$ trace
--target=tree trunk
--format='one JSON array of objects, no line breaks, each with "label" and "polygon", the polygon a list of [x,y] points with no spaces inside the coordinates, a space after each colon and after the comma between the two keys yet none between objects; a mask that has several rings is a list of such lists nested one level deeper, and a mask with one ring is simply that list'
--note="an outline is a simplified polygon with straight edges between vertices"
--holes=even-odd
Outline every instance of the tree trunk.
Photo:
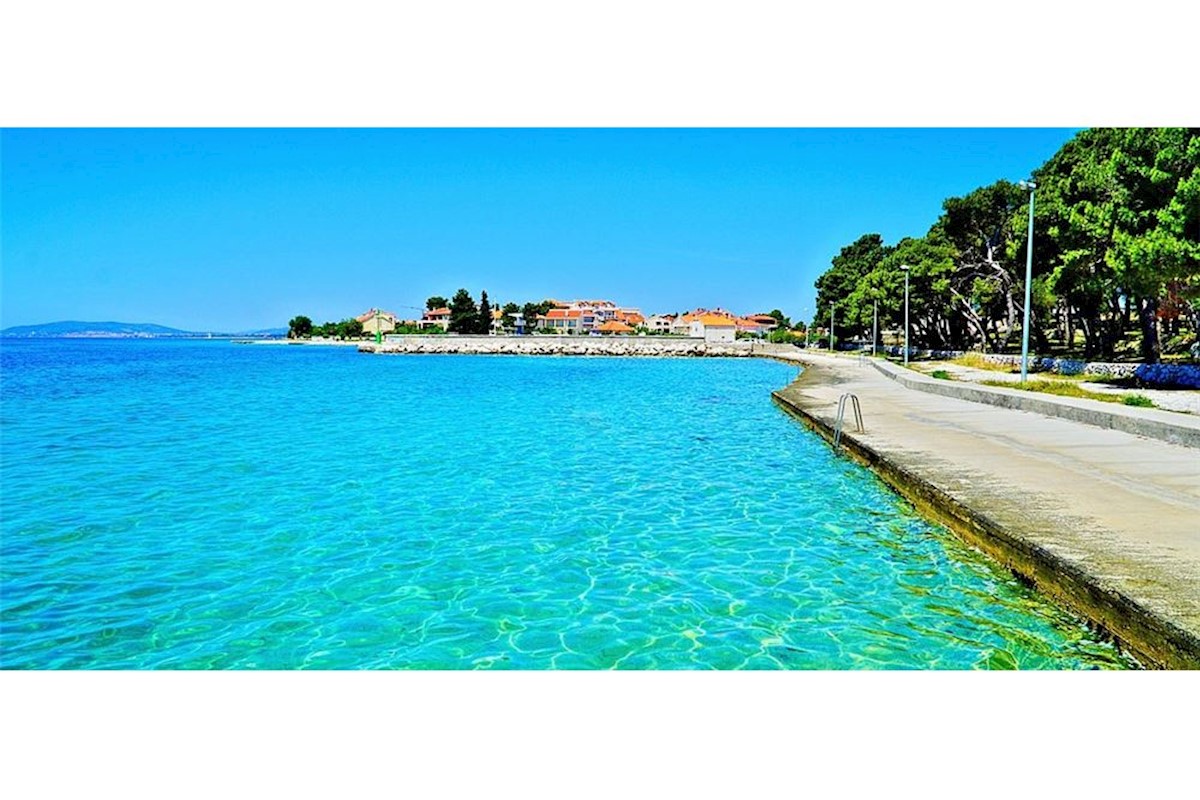
[{"label": "tree trunk", "polygon": [[1092,359],[1097,351],[1097,344],[1093,326],[1089,317],[1085,315],[1080,318],[1080,324],[1083,330],[1085,340],[1084,349],[1084,359]]},{"label": "tree trunk", "polygon": [[1074,349],[1074,329],[1071,305],[1068,302],[1065,306],[1065,312],[1064,316],[1065,322],[1065,343],[1067,351],[1070,352]]},{"label": "tree trunk", "polygon": [[[1050,350],[1046,327],[1036,310],[1031,308],[1030,315],[1031,332],[1035,341],[1034,347],[1036,352],[1043,355],[1048,355]],[[1046,322],[1050,322],[1049,318]]]}]

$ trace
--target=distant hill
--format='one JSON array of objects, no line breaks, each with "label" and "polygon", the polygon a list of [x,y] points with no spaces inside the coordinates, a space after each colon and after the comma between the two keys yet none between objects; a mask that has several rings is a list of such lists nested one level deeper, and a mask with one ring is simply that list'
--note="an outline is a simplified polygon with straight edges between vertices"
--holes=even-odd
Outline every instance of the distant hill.
[{"label": "distant hill", "polygon": [[43,324],[11,327],[0,330],[0,336],[6,337],[27,338],[57,337],[64,338],[127,338],[183,336],[195,336],[200,334],[155,324],[144,323],[62,321]]},{"label": "distant hill", "polygon": [[276,328],[271,328],[254,330],[237,332],[231,335],[237,336],[254,337],[279,337],[286,336],[290,330],[286,327],[278,327]]},{"label": "distant hill", "polygon": [[289,330],[285,327],[262,329],[230,333],[188,331],[150,323],[61,321],[36,325],[14,326],[0,330],[0,337],[9,338],[148,338],[225,336],[268,337],[285,336]]}]

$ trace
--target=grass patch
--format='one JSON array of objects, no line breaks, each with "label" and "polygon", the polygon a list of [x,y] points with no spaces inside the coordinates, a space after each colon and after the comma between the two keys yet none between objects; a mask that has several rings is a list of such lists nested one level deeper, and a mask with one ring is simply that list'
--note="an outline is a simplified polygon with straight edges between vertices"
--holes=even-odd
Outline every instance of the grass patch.
[{"label": "grass patch", "polygon": [[1095,400],[1141,407],[1154,407],[1153,402],[1144,396],[1135,394],[1109,394],[1090,391],[1081,387],[1074,382],[1067,381],[1038,379],[1023,382],[983,381],[984,385],[1018,389],[1061,396]]},{"label": "grass patch", "polygon": [[1007,364],[993,362],[985,358],[984,354],[976,352],[968,352],[951,360],[952,363],[967,367],[990,371],[1010,373],[1018,372],[1019,369]]},{"label": "grass patch", "polygon": [[946,370],[938,369],[934,370],[930,373],[933,378],[947,380],[952,380],[951,376]]}]

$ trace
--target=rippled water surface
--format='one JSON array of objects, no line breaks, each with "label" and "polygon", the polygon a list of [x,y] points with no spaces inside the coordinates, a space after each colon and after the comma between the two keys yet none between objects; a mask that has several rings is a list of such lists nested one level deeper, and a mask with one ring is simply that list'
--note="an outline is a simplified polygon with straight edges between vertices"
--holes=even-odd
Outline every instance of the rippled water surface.
[{"label": "rippled water surface", "polygon": [[759,360],[712,360],[454,356],[371,357],[346,348],[247,346],[219,341],[7,341],[3,343],[2,525],[0,666],[7,668],[1104,668],[1130,665],[1112,646],[1094,641],[1082,622],[1050,605],[919,517],[869,472],[842,459],[773,404],[768,393],[793,379],[794,368]]}]

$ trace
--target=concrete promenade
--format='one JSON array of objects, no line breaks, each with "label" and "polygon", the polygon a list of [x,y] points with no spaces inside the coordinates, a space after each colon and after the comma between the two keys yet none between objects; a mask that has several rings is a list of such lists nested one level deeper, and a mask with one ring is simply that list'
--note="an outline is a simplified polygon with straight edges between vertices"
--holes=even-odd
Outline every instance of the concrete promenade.
[{"label": "concrete promenade", "polygon": [[[793,348],[787,359],[809,365],[798,381],[775,394],[780,403],[828,439],[835,420],[838,397],[850,391],[861,401],[865,433],[855,433],[849,409],[842,439],[846,449],[923,510],[1119,640],[1148,666],[1200,669],[1200,450],[1081,422],[913,390],[856,358],[800,353]],[[1140,410],[1121,407],[1122,415]]]},{"label": "concrete promenade", "polygon": [[[936,379],[883,360],[870,359],[869,364],[888,377],[909,389],[1057,417],[1200,449],[1200,416],[1147,408],[1132,407],[1082,398],[1061,397],[1044,393],[981,385],[964,381],[951,381]],[[1174,393],[1188,398],[1199,393],[1192,391],[1181,391]]]}]

